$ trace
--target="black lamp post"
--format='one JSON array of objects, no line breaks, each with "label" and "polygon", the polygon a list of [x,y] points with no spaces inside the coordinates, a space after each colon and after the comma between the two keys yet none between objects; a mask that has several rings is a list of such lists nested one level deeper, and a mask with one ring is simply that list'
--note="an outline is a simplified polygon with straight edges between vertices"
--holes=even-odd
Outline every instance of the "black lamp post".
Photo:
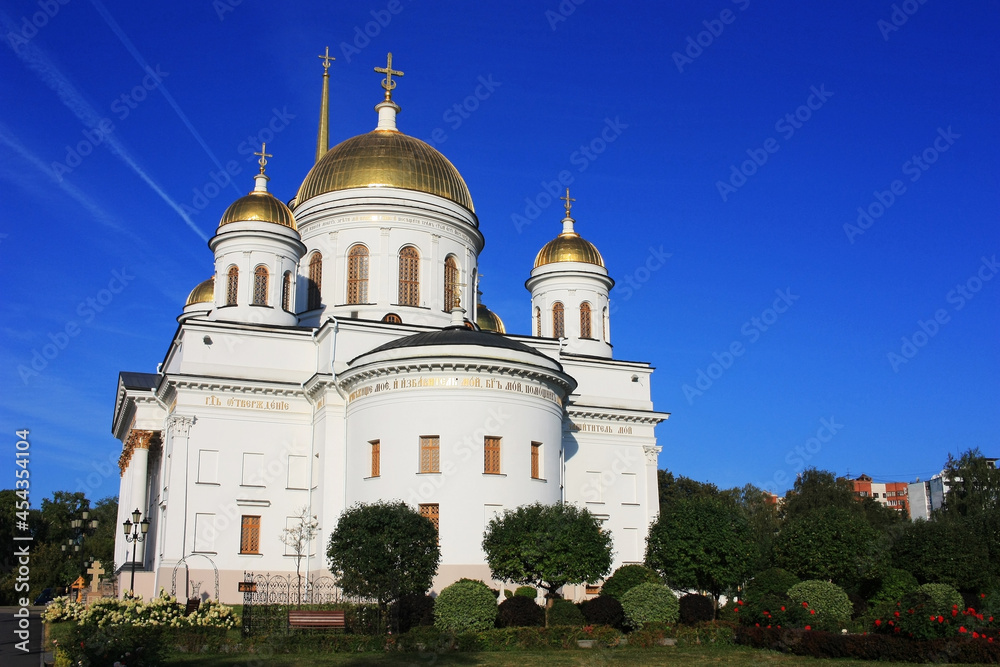
[{"label": "black lamp post", "polygon": [[61,545],[62,552],[74,552],[79,553],[81,561],[80,571],[83,572],[85,567],[85,557],[82,547],[83,539],[86,533],[97,528],[100,523],[96,520],[92,520],[88,521],[89,515],[88,509],[81,512],[81,518],[71,520],[71,527],[75,532],[75,537],[67,539],[66,545]]},{"label": "black lamp post", "polygon": [[142,516],[141,512],[137,507],[132,514],[132,520],[126,520],[123,524],[123,530],[126,542],[133,544],[133,553],[131,573],[130,594],[134,596],[134,580],[136,560],[136,549],[137,543],[144,541],[148,532],[149,526],[149,519],[144,519],[140,520]]}]

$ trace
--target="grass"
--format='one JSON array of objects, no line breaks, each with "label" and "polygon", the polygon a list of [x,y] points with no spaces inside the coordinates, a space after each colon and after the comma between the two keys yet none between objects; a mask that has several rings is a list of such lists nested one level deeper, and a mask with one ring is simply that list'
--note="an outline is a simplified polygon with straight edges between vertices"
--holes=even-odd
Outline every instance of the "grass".
[{"label": "grass", "polygon": [[210,667],[293,667],[327,666],[362,667],[377,665],[393,665],[415,667],[434,665],[505,667],[524,667],[528,665],[602,667],[616,665],[632,667],[660,666],[665,664],[690,666],[725,665],[815,665],[824,664],[828,667],[903,667],[904,663],[874,662],[855,660],[823,660],[735,646],[684,646],[678,647],[596,649],[481,652],[366,654],[297,654],[265,656],[247,654],[190,656],[176,655],[167,663],[173,666]]}]

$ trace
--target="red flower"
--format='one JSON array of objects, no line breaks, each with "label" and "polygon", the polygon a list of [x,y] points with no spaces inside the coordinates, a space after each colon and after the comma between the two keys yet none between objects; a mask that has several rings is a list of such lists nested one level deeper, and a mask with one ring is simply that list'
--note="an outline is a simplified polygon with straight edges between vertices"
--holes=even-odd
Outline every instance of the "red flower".
[{"label": "red flower", "polygon": [[781,626],[779,623],[776,627],[779,629],[781,628]]},{"label": "red flower", "polygon": [[756,623],[755,625],[756,627],[760,627],[760,623]]},{"label": "red flower", "polygon": [[967,633],[967,631],[965,627],[963,625],[961,628],[960,626],[959,632],[965,634],[963,633]]},{"label": "red flower", "polygon": [[875,622],[876,627],[880,626],[881,625],[881,621],[880,619],[876,619]]},{"label": "red flower", "polygon": [[981,598],[984,599],[985,599],[986,595],[985,593],[981,593]]},{"label": "red flower", "polygon": [[938,616],[937,619],[939,623],[943,623],[944,619],[944,617],[942,616]]},{"label": "red flower", "polygon": [[745,603],[741,600],[738,600],[737,603],[737,604],[741,606]]},{"label": "red flower", "polygon": [[785,606],[781,606],[780,610],[783,612],[787,610],[786,609]]},{"label": "red flower", "polygon": [[988,620],[990,621],[988,622],[993,622],[994,618],[993,616],[990,616]]},{"label": "red flower", "polygon": [[899,611],[895,611],[894,613],[895,617],[899,617],[900,615]]},{"label": "red flower", "polygon": [[804,607],[808,607],[808,602],[804,602],[806,601],[802,602],[802,606]]},{"label": "red flower", "polygon": [[934,621],[936,617],[932,615],[929,617],[931,621]]},{"label": "red flower", "polygon": [[771,627],[770,623],[767,627],[769,630]]},{"label": "red flower", "polygon": [[896,627],[898,628],[895,628],[895,632],[898,633],[900,632],[900,628]]},{"label": "red flower", "polygon": [[988,640],[989,643],[992,643],[993,641],[993,637],[989,637]]},{"label": "red flower", "polygon": [[810,614],[815,614],[815,610],[811,609],[810,610]]},{"label": "red flower", "polygon": [[810,625],[806,625],[804,629],[808,631],[811,630],[811,626]]},{"label": "red flower", "polygon": [[958,609],[953,609],[952,611],[952,615],[953,617],[957,616],[958,611],[956,610]]},{"label": "red flower", "polygon": [[972,634],[973,638],[979,638],[979,633],[975,631]]}]

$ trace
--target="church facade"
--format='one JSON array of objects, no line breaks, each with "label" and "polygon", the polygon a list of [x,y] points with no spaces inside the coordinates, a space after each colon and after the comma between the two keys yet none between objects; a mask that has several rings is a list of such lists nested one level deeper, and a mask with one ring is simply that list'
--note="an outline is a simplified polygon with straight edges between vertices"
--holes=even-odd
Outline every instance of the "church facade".
[{"label": "church facade", "polygon": [[[569,502],[588,508],[613,535],[615,565],[642,561],[646,532],[658,508],[656,424],[669,416],[652,409],[649,364],[613,358],[608,294],[614,284],[598,249],[577,233],[568,190],[561,231],[525,265],[530,302],[531,335],[513,335],[479,299],[478,258],[485,244],[470,192],[457,169],[438,150],[398,130],[391,54],[385,73],[376,129],[328,148],[328,60],[324,59],[323,98],[315,164],[287,205],[269,193],[264,146],[253,191],[228,206],[209,245],[214,254],[214,276],[194,288],[178,318],[179,325],[156,373],[120,373],[112,431],[122,443],[119,509],[122,523],[138,508],[147,522],[146,541],[137,547],[135,593],[148,596],[176,581],[178,567],[212,596],[211,581],[217,569],[222,601],[239,602],[237,584],[246,572],[326,574],[325,544],[341,513],[354,503],[401,499],[418,510],[438,528],[442,555],[434,590],[465,576],[492,582],[480,544],[486,524],[496,515],[523,504]],[[279,537],[306,517],[315,518],[319,534],[299,557]],[[120,533],[114,556],[124,583],[131,573],[133,546]]]}]

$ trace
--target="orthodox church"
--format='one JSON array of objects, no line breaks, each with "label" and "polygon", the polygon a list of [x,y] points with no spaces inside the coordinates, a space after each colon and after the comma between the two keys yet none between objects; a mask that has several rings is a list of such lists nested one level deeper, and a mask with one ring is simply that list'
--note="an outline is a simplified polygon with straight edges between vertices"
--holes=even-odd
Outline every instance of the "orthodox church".
[{"label": "orthodox church", "polygon": [[[287,205],[270,193],[263,146],[253,190],[227,207],[209,244],[214,256],[214,276],[192,289],[157,373],[120,373],[112,429],[122,444],[119,507],[123,523],[138,509],[146,541],[136,544],[120,532],[114,556],[124,585],[135,567],[135,593],[147,596],[174,583],[178,567],[207,583],[215,576],[223,601],[239,602],[238,585],[246,572],[326,574],[325,544],[343,510],[356,503],[401,499],[432,521],[439,532],[442,557],[433,590],[466,576],[493,583],[481,546],[484,529],[493,516],[523,504],[569,502],[588,508],[613,535],[614,566],[642,560],[647,529],[658,509],[656,424],[669,416],[652,408],[649,364],[613,358],[608,294],[614,283],[597,248],[577,232],[567,189],[561,230],[524,265],[530,299],[531,335],[509,334],[500,318],[481,303],[477,266],[485,241],[469,190],[458,170],[439,151],[398,129],[391,53],[384,73],[375,129],[328,148],[329,57],[323,56],[322,102],[315,163]],[[279,538],[307,516],[318,522],[318,536],[298,553]],[[566,597],[582,597],[585,588],[570,587]]]}]

